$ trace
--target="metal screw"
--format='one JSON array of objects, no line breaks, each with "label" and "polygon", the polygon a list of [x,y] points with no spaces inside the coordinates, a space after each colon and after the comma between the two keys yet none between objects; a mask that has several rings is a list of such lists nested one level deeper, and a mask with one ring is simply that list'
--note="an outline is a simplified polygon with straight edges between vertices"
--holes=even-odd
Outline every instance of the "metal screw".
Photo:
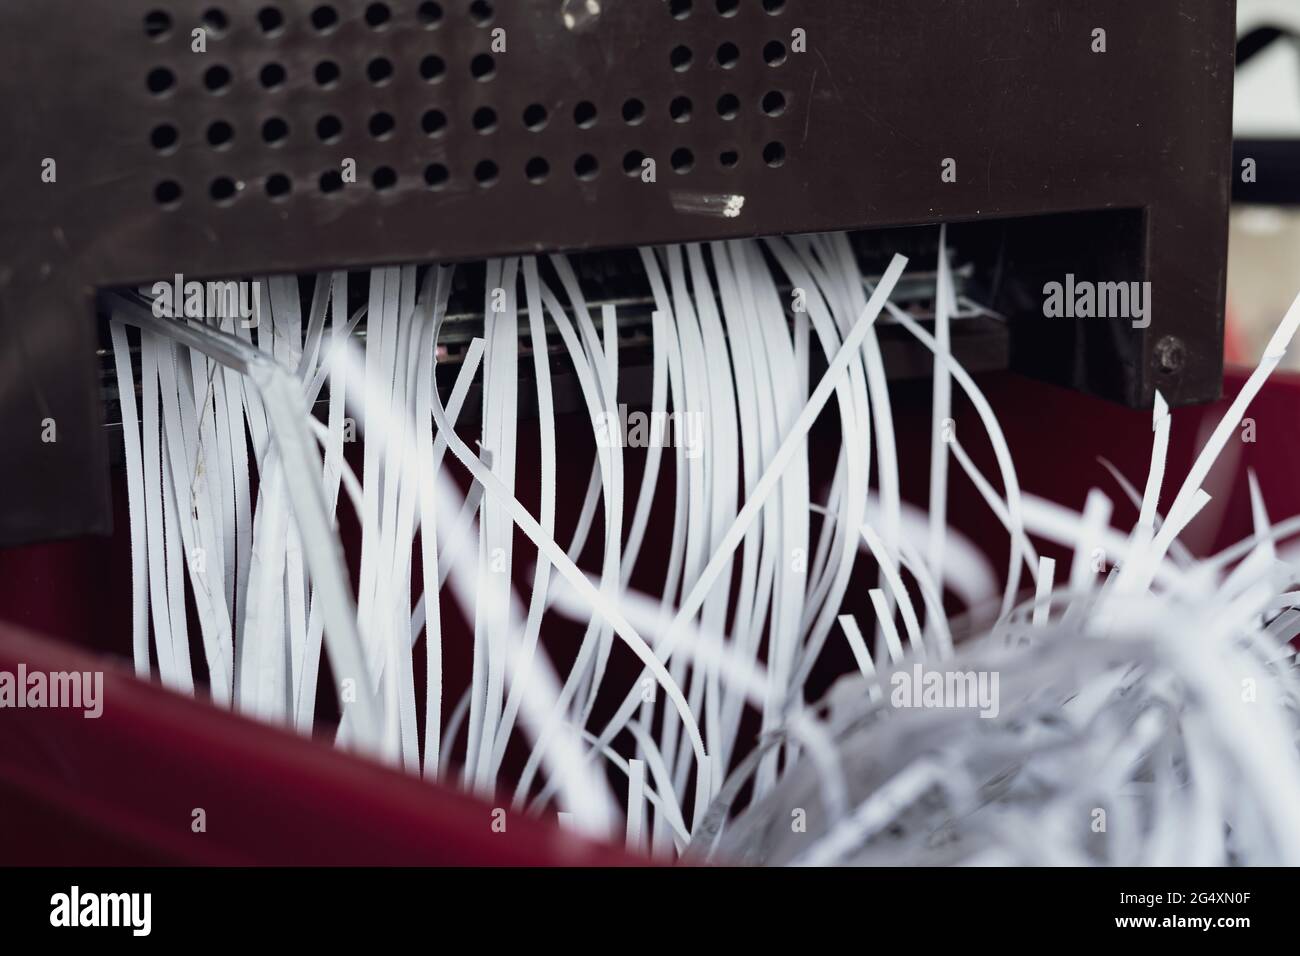
[{"label": "metal screw", "polygon": [[1186,349],[1181,340],[1175,336],[1166,335],[1156,343],[1154,351],[1156,361],[1160,371],[1165,374],[1170,374],[1178,371],[1183,367],[1186,357]]}]

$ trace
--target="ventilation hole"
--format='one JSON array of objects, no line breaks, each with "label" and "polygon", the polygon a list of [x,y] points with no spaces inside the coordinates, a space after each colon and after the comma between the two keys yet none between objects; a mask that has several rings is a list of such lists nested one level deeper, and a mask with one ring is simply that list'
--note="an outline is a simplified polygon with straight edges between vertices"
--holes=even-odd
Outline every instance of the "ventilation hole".
[{"label": "ventilation hole", "polygon": [[222,92],[230,85],[232,78],[230,70],[225,65],[213,65],[204,72],[204,85],[207,90],[214,93]]},{"label": "ventilation hole", "polygon": [[575,106],[574,113],[574,122],[579,128],[588,129],[594,126],[597,120],[597,109],[595,105],[589,101],[581,101]]},{"label": "ventilation hole", "polygon": [[626,153],[623,158],[623,170],[629,176],[634,177],[639,176],[642,170],[642,164],[646,157],[644,153],[638,150],[633,150]]},{"label": "ventilation hole", "polygon": [[430,109],[424,113],[421,119],[421,128],[426,135],[433,136],[438,136],[444,132],[447,124],[447,120],[445,115],[441,110],[435,109]]},{"label": "ventilation hole", "polygon": [[720,117],[727,120],[734,119],[738,114],[740,106],[740,100],[736,95],[728,93],[721,96],[717,102],[717,111]]},{"label": "ventilation hole", "polygon": [[673,49],[670,55],[670,62],[674,70],[681,72],[689,69],[692,61],[692,53],[689,48],[683,45],[679,45]]},{"label": "ventilation hole", "polygon": [[684,174],[688,172],[693,168],[694,162],[694,155],[688,148],[682,147],[674,151],[671,155],[670,160],[673,170],[680,174]]},{"label": "ventilation hole", "polygon": [[487,54],[478,54],[471,60],[470,67],[471,75],[476,79],[480,81],[486,81],[492,78],[495,72],[495,63],[492,57]]},{"label": "ventilation hole", "polygon": [[263,124],[261,132],[263,141],[270,145],[278,145],[286,139],[289,133],[289,127],[284,119],[277,117],[268,118]]},{"label": "ventilation hole", "polygon": [[366,69],[367,75],[370,81],[377,85],[386,83],[391,79],[393,72],[393,66],[390,60],[383,57],[378,57],[369,62]]},{"label": "ventilation hole", "polygon": [[319,180],[319,188],[322,193],[333,193],[343,189],[344,184],[339,170],[329,170],[322,174]]},{"label": "ventilation hole", "polygon": [[490,133],[496,129],[497,125],[497,114],[491,107],[481,107],[472,114],[472,122],[474,129],[480,133],[485,134]]},{"label": "ventilation hole", "polygon": [[323,33],[332,30],[338,25],[339,19],[337,11],[331,6],[327,5],[316,6],[310,16],[311,23],[316,30]]},{"label": "ventilation hole", "polygon": [[669,5],[669,9],[671,16],[675,19],[680,20],[684,19],[690,15],[692,8],[692,0],[670,0]]},{"label": "ventilation hole", "polygon": [[342,131],[342,124],[338,117],[331,115],[325,115],[318,120],[316,127],[317,136],[322,142],[331,143],[336,141],[340,138]]},{"label": "ventilation hole", "polygon": [[540,104],[531,104],[524,110],[523,117],[523,122],[526,128],[533,131],[539,131],[546,125],[548,118],[548,114],[546,108]]},{"label": "ventilation hole", "polygon": [[719,155],[719,164],[724,168],[731,169],[738,165],[739,159],[739,155],[737,151],[731,149],[722,151]]},{"label": "ventilation hole", "polygon": [[229,18],[220,8],[210,8],[203,13],[201,19],[205,30],[210,36],[219,37],[224,35],[229,27]]},{"label": "ventilation hole", "polygon": [[285,197],[291,192],[292,186],[290,178],[286,175],[278,173],[272,175],[267,178],[265,188],[267,195],[273,199],[280,199]]},{"label": "ventilation hole", "polygon": [[376,169],[372,175],[372,184],[375,189],[379,191],[383,191],[391,189],[396,185],[398,177],[396,171],[389,167],[381,166]]},{"label": "ventilation hole", "polygon": [[147,36],[155,40],[162,40],[170,31],[172,24],[171,15],[161,9],[148,12],[144,19],[144,29]]},{"label": "ventilation hole", "polygon": [[770,66],[778,66],[785,62],[786,58],[786,46],[780,41],[774,40],[767,43],[763,49],[763,54],[765,62]]},{"label": "ventilation hole", "polygon": [[469,9],[470,15],[475,22],[480,26],[484,26],[490,23],[494,15],[494,9],[492,4],[486,0],[475,0],[470,5]]},{"label": "ventilation hole", "polygon": [[622,109],[622,114],[624,121],[631,125],[636,125],[643,121],[646,112],[644,103],[640,100],[635,98],[631,98],[624,102]]},{"label": "ventilation hole", "polygon": [[479,185],[485,188],[495,184],[499,175],[499,170],[497,164],[490,160],[482,160],[475,166],[474,173],[475,178]]},{"label": "ventilation hole", "polygon": [[163,124],[154,128],[151,133],[150,140],[154,148],[160,151],[169,151],[174,148],[178,140],[178,133],[177,128],[169,124]]},{"label": "ventilation hole", "polygon": [[258,24],[266,35],[274,35],[281,31],[284,25],[284,15],[277,7],[268,6],[261,9],[257,15]]},{"label": "ventilation hole", "polygon": [[786,108],[786,100],[784,94],[779,91],[774,90],[765,94],[761,102],[761,106],[764,113],[771,117],[777,117],[783,114]]},{"label": "ventilation hole", "polygon": [[393,116],[386,112],[379,112],[372,115],[368,122],[368,130],[371,136],[376,139],[384,139],[391,135],[395,127],[395,121]]},{"label": "ventilation hole", "polygon": [[440,163],[436,163],[426,166],[423,175],[424,180],[428,188],[436,190],[445,186],[449,178],[449,172],[446,166]]},{"label": "ventilation hole", "polygon": [[391,19],[391,11],[386,3],[377,2],[367,5],[364,16],[367,25],[374,29],[383,29]]},{"label": "ventilation hole", "polygon": [[671,118],[676,122],[683,123],[690,121],[692,110],[692,102],[689,97],[680,96],[673,99],[670,104],[669,110]]},{"label": "ventilation hole", "polygon": [[218,203],[227,203],[233,199],[237,191],[236,183],[228,177],[223,176],[213,180],[209,190],[211,198]]},{"label": "ventilation hole", "polygon": [[161,66],[152,70],[147,74],[146,81],[148,90],[155,95],[162,95],[172,90],[175,84],[175,75],[168,69]]},{"label": "ventilation hole", "polygon": [[283,66],[277,63],[270,63],[263,66],[259,74],[259,79],[262,86],[267,89],[274,89],[283,85],[286,79],[286,72]]},{"label": "ventilation hole", "polygon": [[314,68],[314,80],[320,86],[326,88],[332,87],[338,82],[340,75],[340,69],[337,63],[330,61],[322,61]]},{"label": "ventilation hole", "polygon": [[440,56],[430,55],[422,59],[419,66],[421,78],[429,82],[435,82],[441,80],[445,73],[446,67],[445,62]]},{"label": "ventilation hole", "polygon": [[421,3],[418,9],[418,16],[421,24],[428,28],[433,28],[437,26],[441,23],[443,16],[443,10],[440,4],[431,0]]},{"label": "ventilation hole", "polygon": [[206,135],[207,141],[213,148],[222,148],[228,146],[233,139],[234,133],[233,127],[226,121],[219,120],[214,122],[208,127]]},{"label": "ventilation hole", "polygon": [[767,165],[774,168],[779,167],[784,163],[786,156],[786,151],[784,146],[779,142],[770,142],[763,149],[763,158]]},{"label": "ventilation hole", "polygon": [[719,65],[725,69],[730,69],[734,68],[739,59],[740,53],[739,48],[733,43],[729,42],[725,42],[718,47],[716,54],[716,58]]},{"label": "ventilation hole", "polygon": [[597,176],[599,172],[599,166],[598,162],[594,156],[590,154],[582,154],[576,160],[574,166],[574,174],[579,180],[588,181],[594,180]]},{"label": "ventilation hole", "polygon": [[770,15],[778,15],[784,10],[785,4],[785,0],[763,0],[763,6],[766,12]]},{"label": "ventilation hole", "polygon": [[716,0],[716,7],[719,14],[724,17],[731,17],[737,15],[739,4],[739,0]]},{"label": "ventilation hole", "polygon": [[535,184],[540,184],[544,182],[548,176],[550,170],[549,163],[543,157],[534,157],[529,160],[525,167],[525,174],[528,180]]},{"label": "ventilation hole", "polygon": [[181,186],[176,181],[169,180],[159,183],[156,187],[154,193],[155,201],[164,207],[173,208],[178,205],[182,194]]}]

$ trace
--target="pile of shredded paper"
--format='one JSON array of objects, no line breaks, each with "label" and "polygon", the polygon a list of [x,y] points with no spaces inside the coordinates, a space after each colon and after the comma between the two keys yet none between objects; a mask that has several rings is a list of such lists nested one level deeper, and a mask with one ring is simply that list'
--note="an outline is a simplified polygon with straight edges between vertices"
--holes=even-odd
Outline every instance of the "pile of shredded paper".
[{"label": "pile of shredded paper", "polygon": [[[698,442],[649,442],[639,483],[627,481],[624,444],[599,433],[620,420],[617,310],[590,308],[565,257],[504,259],[487,263],[482,337],[440,375],[439,344],[453,270],[374,269],[366,306],[348,315],[346,273],[322,274],[304,297],[295,278],[266,278],[256,322],[156,318],[146,296],[115,297],[112,330],[123,410],[134,578],[134,649],[137,672],[233,709],[310,733],[317,724],[318,677],[324,648],[340,710],[338,744],[528,813],[559,814],[567,827],[661,857],[781,864],[1300,864],[1300,760],[1295,637],[1300,631],[1300,554],[1281,547],[1300,519],[1273,524],[1253,482],[1254,536],[1206,560],[1192,558],[1178,536],[1208,501],[1203,481],[1300,325],[1299,299],[1180,487],[1163,480],[1172,416],[1158,397],[1146,488],[1121,487],[1141,509],[1130,532],[1111,527],[1112,499],[1096,489],[1081,513],[1021,492],[1009,449],[987,400],[947,350],[956,304],[947,252],[941,239],[933,332],[889,300],[907,262],[898,256],[874,282],[863,275],[844,235],[642,249],[654,309],[652,421],[691,422]],[[876,325],[897,323],[936,355],[928,510],[903,504],[889,393]],[[573,537],[558,541],[557,456],[555,413],[548,331],[559,333],[592,424],[595,461]],[[947,524],[951,467],[963,470],[1006,530],[1010,564],[998,569]],[[949,426],[954,387],[965,393],[996,456],[996,474],[981,474]],[[473,626],[470,686],[443,686],[444,618],[454,607]],[[810,475],[810,428],[834,401],[842,439],[832,481],[819,491]],[[660,589],[650,596],[627,588],[651,525],[672,538]],[[857,666],[819,702],[805,699],[810,674],[829,642],[847,642]],[[567,668],[557,668],[541,638],[560,617],[586,628]],[[517,440],[521,382],[534,389],[540,454],[522,458]],[[475,379],[482,378],[481,432],[472,446],[453,430]],[[348,508],[362,527],[355,589],[335,517]],[[874,618],[842,614],[849,587],[869,589]],[[1068,570],[1037,554],[1035,540],[1074,551]],[[364,439],[359,475],[343,456],[354,427]],[[616,678],[615,655],[639,658],[640,676]],[[515,494],[522,481],[540,489],[540,506],[529,511]],[[521,771],[502,771],[510,744],[528,754]],[[189,632],[198,627],[204,659],[191,661]],[[599,566],[579,569],[576,556],[595,548]],[[516,564],[532,582],[526,594],[511,583]]]}]

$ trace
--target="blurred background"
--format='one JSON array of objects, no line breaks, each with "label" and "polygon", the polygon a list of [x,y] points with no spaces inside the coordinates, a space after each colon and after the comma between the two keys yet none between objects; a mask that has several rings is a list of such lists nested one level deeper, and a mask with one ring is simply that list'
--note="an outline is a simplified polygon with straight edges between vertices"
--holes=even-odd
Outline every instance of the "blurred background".
[{"label": "blurred background", "polygon": [[[1300,289],[1300,0],[1238,0],[1238,63],[1235,94],[1234,133],[1236,141],[1234,204],[1231,217],[1228,275],[1227,361],[1253,365],[1258,361],[1273,329]],[[1257,182],[1242,182],[1242,162],[1249,157],[1257,161]],[[1285,360],[1288,367],[1300,370],[1300,354],[1293,353]]]}]

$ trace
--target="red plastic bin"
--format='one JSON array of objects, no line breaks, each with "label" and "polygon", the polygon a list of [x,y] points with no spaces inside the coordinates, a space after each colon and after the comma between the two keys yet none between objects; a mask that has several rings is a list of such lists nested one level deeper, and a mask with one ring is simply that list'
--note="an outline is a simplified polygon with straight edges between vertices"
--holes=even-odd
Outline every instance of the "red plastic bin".
[{"label": "red plastic bin", "polygon": [[[605,865],[638,862],[620,849],[580,841],[549,821],[508,814],[506,834],[493,832],[489,802],[410,777],[314,740],[257,723],[135,678],[130,670],[130,558],[123,513],[115,537],[50,543],[0,553],[0,669],[105,670],[104,714],[92,721],[77,710],[0,710],[0,862],[11,864],[381,864]],[[1024,490],[1078,509],[1091,487],[1102,487],[1115,500],[1115,523],[1123,528],[1137,517],[1097,459],[1104,456],[1141,488],[1149,464],[1151,413],[1132,411],[1007,373],[979,379],[1004,428]],[[1274,522],[1300,512],[1300,443],[1294,440],[1300,416],[1300,377],[1276,374],[1247,413],[1254,420],[1253,441],[1232,442],[1205,485],[1216,502],[1195,519],[1184,539],[1196,554],[1207,554],[1252,532],[1245,470],[1254,468]],[[895,414],[905,495],[922,505],[928,490],[929,383],[916,383],[895,389]],[[1228,374],[1225,399],[1207,407],[1175,410],[1166,481],[1168,497],[1192,461],[1198,441],[1221,416],[1246,376],[1237,370]],[[953,471],[949,513],[957,527],[1005,567],[1006,535],[961,473]],[[977,435],[978,420],[958,402],[954,416],[967,449],[988,474],[994,474],[991,452]],[[206,813],[206,833],[191,832],[192,811],[201,807]]]}]

